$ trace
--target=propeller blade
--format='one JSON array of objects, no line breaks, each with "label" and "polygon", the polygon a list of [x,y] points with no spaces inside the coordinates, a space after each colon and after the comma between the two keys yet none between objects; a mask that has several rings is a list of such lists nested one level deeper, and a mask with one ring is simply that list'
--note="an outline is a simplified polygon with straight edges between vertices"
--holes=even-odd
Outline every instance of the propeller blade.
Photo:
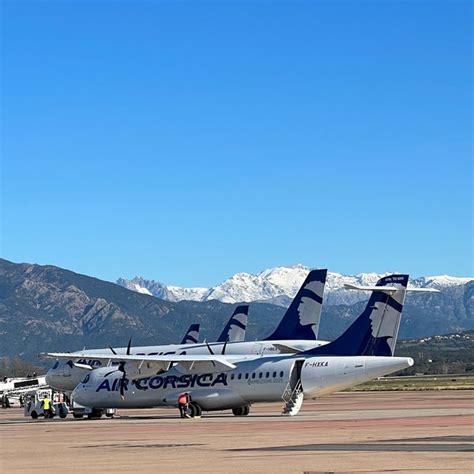
[{"label": "propeller blade", "polygon": [[[205,342],[205,343],[211,355],[214,355],[214,353],[207,341],[206,339]],[[216,365],[214,361],[211,361],[211,362],[214,368],[215,366],[216,368]]]},{"label": "propeller blade", "polygon": [[215,355],[212,349],[206,339],[205,343],[207,347],[209,352],[211,355]]},{"label": "propeller blade", "polygon": [[124,384],[126,376],[126,374],[124,370],[122,377],[120,381],[120,394],[122,401],[124,398]]},{"label": "propeller blade", "polygon": [[116,371],[118,370],[116,369],[113,370],[104,375],[104,377],[107,377]]},{"label": "propeller blade", "polygon": [[130,355],[131,345],[132,340],[130,337],[128,344],[126,354],[129,355]]},{"label": "propeller blade", "polygon": [[117,355],[116,351],[114,350],[112,346],[109,346],[109,347],[111,351],[114,355]]},{"label": "propeller blade", "polygon": [[[119,385],[120,394],[122,401],[124,398],[124,384],[126,377],[125,365],[125,361],[121,361],[118,366],[118,370],[122,372],[122,376],[120,380]],[[130,339],[129,344],[129,345],[127,349],[127,354],[130,348],[130,344],[131,340]]]},{"label": "propeller blade", "polygon": [[221,354],[224,355],[225,355],[225,352],[227,344],[229,340],[227,338],[223,346]]}]

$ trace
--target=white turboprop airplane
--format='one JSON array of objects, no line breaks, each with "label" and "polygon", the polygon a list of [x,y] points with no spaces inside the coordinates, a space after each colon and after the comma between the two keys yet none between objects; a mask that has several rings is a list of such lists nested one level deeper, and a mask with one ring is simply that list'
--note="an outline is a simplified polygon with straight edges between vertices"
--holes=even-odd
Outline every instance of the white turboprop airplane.
[{"label": "white turboprop airplane", "polygon": [[[70,353],[70,360],[57,360],[53,367],[47,372],[46,377],[48,385],[55,389],[68,392],[72,391],[87,372],[102,365],[102,361],[93,357],[98,353],[103,353],[105,349],[82,350],[82,358],[74,357],[76,353]],[[127,347],[116,348],[108,347],[112,355],[121,355],[142,354],[155,355],[172,354],[176,352],[182,352],[187,348],[195,345],[198,346],[200,324],[192,324],[188,329],[180,344],[178,345],[167,345],[140,347],[134,348],[132,353],[131,342],[131,338]],[[240,341],[244,339],[246,330],[249,305],[237,306],[217,341]]]},{"label": "white turboprop airplane", "polygon": [[54,388],[64,391],[72,391],[89,371],[118,360],[114,358],[127,355],[140,357],[171,356],[178,354],[191,356],[198,355],[205,357],[216,354],[222,354],[254,357],[266,354],[295,353],[314,348],[327,343],[326,341],[317,340],[327,269],[311,270],[275,331],[268,337],[262,341],[243,342],[247,321],[248,305],[237,307],[222,333],[217,342],[197,344],[154,346],[130,348],[130,343],[127,348],[89,350],[70,353],[57,353],[58,359],[52,369],[46,375],[48,384]]},{"label": "white turboprop airplane", "polygon": [[[345,332],[333,342],[298,354],[266,356],[238,360],[238,356],[219,355],[115,356],[104,355],[104,360],[109,359],[119,363],[118,367],[105,367],[91,371],[75,389],[73,395],[76,402],[94,408],[99,412],[101,408],[136,408],[162,406],[176,406],[179,394],[187,390],[192,400],[190,407],[192,416],[200,415],[201,411],[232,409],[234,415],[248,415],[251,403],[285,400],[283,414],[293,415],[298,412],[305,398],[314,398],[413,366],[413,359],[404,357],[393,357],[407,287],[408,275],[391,275],[380,280],[375,287],[365,310]],[[48,357],[64,357],[64,354],[52,354]]]}]

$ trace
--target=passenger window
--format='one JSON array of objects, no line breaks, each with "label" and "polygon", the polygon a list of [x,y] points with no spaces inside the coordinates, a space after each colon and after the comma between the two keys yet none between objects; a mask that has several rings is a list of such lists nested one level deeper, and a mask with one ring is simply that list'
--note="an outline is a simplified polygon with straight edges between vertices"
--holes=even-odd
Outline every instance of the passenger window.
[{"label": "passenger window", "polygon": [[259,379],[261,379],[263,375],[263,374],[261,371],[259,374]]},{"label": "passenger window", "polygon": [[280,377],[283,377],[284,376],[284,372],[282,370],[280,373]]},{"label": "passenger window", "polygon": [[277,373],[275,370],[273,373],[273,378],[276,378],[277,377]]},{"label": "passenger window", "polygon": [[231,375],[230,379],[233,380],[234,380],[234,374],[231,374]]},{"label": "passenger window", "polygon": [[238,375],[238,380],[241,380],[242,376],[242,375],[240,372]]},{"label": "passenger window", "polygon": [[254,373],[252,373],[251,378],[254,379],[255,379],[256,374]]},{"label": "passenger window", "polygon": [[248,379],[249,377],[249,373],[246,373],[245,375],[245,379]]},{"label": "passenger window", "polygon": [[266,372],[266,378],[269,378],[270,374],[269,372]]}]

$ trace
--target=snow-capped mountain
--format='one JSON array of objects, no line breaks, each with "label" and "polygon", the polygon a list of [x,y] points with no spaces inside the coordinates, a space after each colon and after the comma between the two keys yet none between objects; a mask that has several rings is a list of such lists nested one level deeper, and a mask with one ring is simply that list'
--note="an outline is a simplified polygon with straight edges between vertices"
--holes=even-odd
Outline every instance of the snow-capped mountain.
[{"label": "snow-capped mountain", "polygon": [[117,281],[118,284],[128,289],[144,294],[152,295],[169,301],[179,301],[183,300],[198,301],[206,301],[205,295],[210,290],[207,288],[186,288],[169,285],[165,285],[159,282],[152,280],[148,280],[141,277],[136,277],[131,280],[120,278]]},{"label": "snow-capped mountain", "polygon": [[[302,284],[310,268],[303,265],[299,265],[276,267],[265,270],[257,274],[238,273],[216,286],[209,288],[186,288],[164,284],[153,280],[147,280],[141,277],[136,277],[131,280],[121,278],[116,282],[122,286],[135,291],[156,296],[169,301],[179,301],[183,300],[202,301],[217,300],[227,303],[262,301],[269,302],[283,306],[287,306]],[[325,292],[325,303],[330,304],[351,304],[367,298],[365,292],[352,291],[344,289],[344,284],[348,283],[358,285],[373,285],[383,276],[389,274],[363,273],[352,276],[329,272]],[[463,278],[444,275],[417,278],[410,281],[410,286],[417,287],[430,287],[439,289],[464,284],[474,279],[474,278]]]}]

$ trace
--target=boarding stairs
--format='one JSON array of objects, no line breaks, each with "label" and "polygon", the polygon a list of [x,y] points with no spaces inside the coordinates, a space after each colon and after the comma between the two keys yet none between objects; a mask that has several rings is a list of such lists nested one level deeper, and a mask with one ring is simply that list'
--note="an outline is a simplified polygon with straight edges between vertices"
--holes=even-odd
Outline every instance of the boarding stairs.
[{"label": "boarding stairs", "polygon": [[285,402],[281,413],[282,416],[293,416],[297,414],[300,410],[303,403],[304,395],[301,380],[298,380],[295,386],[293,387],[290,382],[288,384],[282,396],[283,401]]}]

